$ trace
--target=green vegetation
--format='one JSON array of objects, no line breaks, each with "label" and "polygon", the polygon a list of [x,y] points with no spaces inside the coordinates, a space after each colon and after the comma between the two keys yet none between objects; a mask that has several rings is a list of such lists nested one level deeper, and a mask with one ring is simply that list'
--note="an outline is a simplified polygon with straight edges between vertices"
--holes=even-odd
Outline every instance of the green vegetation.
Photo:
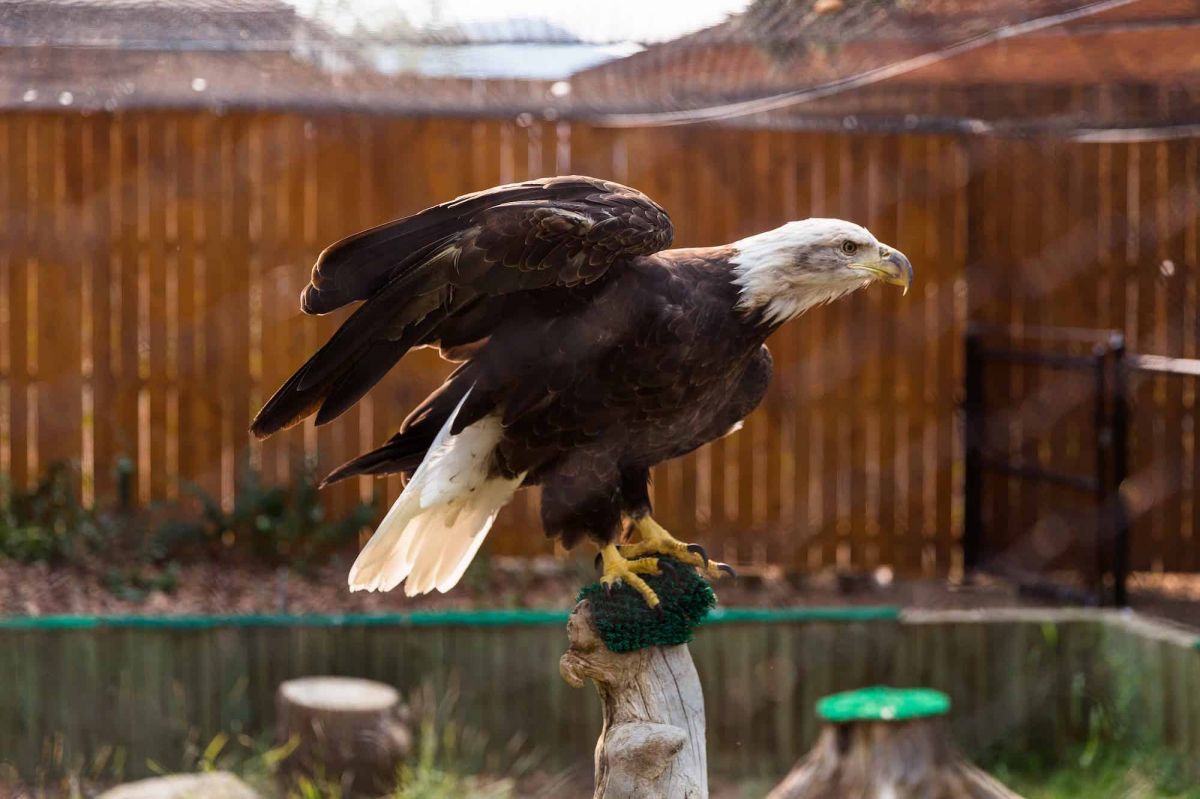
[{"label": "green vegetation", "polygon": [[1001,763],[989,767],[992,774],[1026,799],[1200,799],[1200,787],[1186,777],[1182,757],[1160,751],[1119,751],[1115,749],[1103,751],[1081,749],[1068,759],[1069,765],[1050,770],[1031,768],[1028,761],[1012,765]]},{"label": "green vegetation", "polygon": [[512,795],[512,779],[487,780],[463,775],[454,761],[453,753],[456,749],[455,727],[449,725],[440,735],[433,721],[424,722],[418,738],[418,749],[415,761],[401,767],[397,789],[388,799],[475,799],[509,799]]},{"label": "green vegetation", "polygon": [[[989,769],[1000,781],[1026,799],[1200,799],[1200,787],[1190,784],[1183,774],[1179,757],[1159,752],[1123,753],[1107,751],[1092,759],[1081,749],[1068,765],[1049,771],[1030,769],[1028,760],[1018,765],[992,764]],[[469,765],[457,750],[463,736],[453,723],[440,728],[428,721],[421,724],[416,754],[399,772],[397,788],[379,799],[512,799],[523,794],[519,780],[530,773],[529,766],[518,763],[485,776],[478,770],[483,764]],[[245,736],[218,735],[189,757],[184,771],[233,771],[268,799],[344,799],[345,795],[334,779],[300,779],[290,786],[281,788],[275,774],[292,747],[288,744],[273,746],[266,741]],[[120,756],[111,752],[102,760],[65,778],[28,791],[25,795],[45,799],[90,796],[98,787],[122,781]],[[751,799],[766,795],[776,781],[758,778],[735,786],[724,782],[721,796],[730,799]],[[584,780],[579,774],[572,779],[565,774],[543,780],[544,787],[531,794],[540,797],[575,795]],[[14,785],[0,769],[0,795]],[[167,773],[166,769],[150,764],[157,773]]]},{"label": "green vegetation", "polygon": [[306,462],[296,468],[288,485],[266,485],[258,471],[248,465],[242,467],[230,510],[195,484],[182,485],[182,499],[135,508],[132,502],[132,470],[123,462],[117,470],[120,499],[114,507],[86,507],[81,499],[79,470],[69,463],[53,463],[34,487],[20,490],[0,476],[0,557],[27,563],[71,564],[85,568],[101,568],[100,562],[124,564],[103,572],[105,585],[118,597],[136,602],[153,591],[172,592],[178,582],[176,560],[201,557],[241,560],[306,569],[319,564],[354,538],[374,517],[374,506],[363,502],[342,518],[328,519],[316,482],[313,464]]},{"label": "green vegetation", "polygon": [[77,471],[68,463],[57,463],[50,466],[39,483],[27,490],[16,490],[7,477],[0,475],[0,556],[24,562],[62,562],[80,558],[87,552],[105,543],[114,532],[103,517],[84,507],[79,499]]},{"label": "green vegetation", "polygon": [[374,506],[363,502],[341,519],[327,518],[316,481],[314,464],[307,461],[294,470],[289,485],[270,485],[263,482],[258,471],[249,467],[244,468],[236,488],[232,510],[226,511],[219,501],[194,484],[185,483],[184,490],[200,513],[171,518],[158,526],[152,544],[158,557],[182,554],[208,554],[216,557],[226,553],[240,554],[257,561],[273,565],[285,563],[302,568],[320,563],[336,550],[348,542],[374,518]]}]

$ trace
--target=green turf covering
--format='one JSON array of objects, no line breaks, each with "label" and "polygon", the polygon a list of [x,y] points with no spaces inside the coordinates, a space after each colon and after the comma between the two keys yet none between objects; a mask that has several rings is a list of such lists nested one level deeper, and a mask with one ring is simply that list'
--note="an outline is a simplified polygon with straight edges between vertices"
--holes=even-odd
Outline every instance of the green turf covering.
[{"label": "green turf covering", "polygon": [[901,689],[882,686],[877,686],[826,696],[817,702],[817,714],[826,721],[840,723],[859,721],[898,721],[944,715],[949,711],[950,701],[946,694],[936,690],[919,688]]},{"label": "green turf covering", "polygon": [[629,652],[655,645],[667,646],[687,643],[692,639],[694,629],[716,604],[716,597],[708,583],[691,567],[670,557],[659,557],[658,562],[662,574],[642,576],[659,597],[661,610],[649,608],[641,595],[623,583],[615,585],[610,592],[598,582],[584,587],[579,594],[579,600],[589,600],[594,623],[605,645],[613,652]]}]

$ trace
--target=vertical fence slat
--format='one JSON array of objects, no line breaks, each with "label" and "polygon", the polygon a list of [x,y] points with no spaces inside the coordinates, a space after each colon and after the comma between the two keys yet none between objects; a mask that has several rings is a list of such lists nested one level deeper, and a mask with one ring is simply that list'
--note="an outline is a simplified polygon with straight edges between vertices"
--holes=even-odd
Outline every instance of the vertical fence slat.
[{"label": "vertical fence slat", "polygon": [[8,250],[9,267],[7,288],[10,338],[9,349],[9,400],[8,417],[10,441],[8,465],[12,484],[17,487],[27,487],[37,477],[36,448],[36,430],[31,428],[29,353],[31,337],[31,316],[36,323],[36,298],[30,294],[30,275],[33,270],[32,255],[36,250],[36,215],[30,193],[28,174],[30,138],[36,135],[36,117],[10,117],[8,144],[6,184],[9,188],[11,219],[9,230],[12,241]]},{"label": "vertical fence slat", "polygon": [[30,367],[36,371],[37,416],[37,462],[40,470],[57,461],[80,461],[82,444],[81,365],[81,281],[76,273],[80,240],[82,200],[77,182],[68,187],[68,169],[77,166],[81,151],[80,120],[56,116],[48,119],[36,144],[36,157],[31,163],[30,181],[35,185],[36,203],[29,208],[36,220],[36,235],[53,237],[48,243],[45,238],[31,265],[36,271],[37,343],[30,351]]},{"label": "vertical fence slat", "polygon": [[[24,300],[18,302],[12,293],[16,268],[15,243],[20,228],[14,225],[6,238],[6,246],[0,249],[0,473],[12,474],[13,439],[12,398],[15,383],[12,360],[13,344],[17,339],[12,319],[14,305],[24,305]],[[12,184],[12,164],[16,161],[10,148],[15,120],[10,116],[2,116],[0,120],[0,152],[3,156],[3,163],[0,167],[0,175],[4,176],[0,184],[0,211],[6,219],[15,220],[17,203]]]}]

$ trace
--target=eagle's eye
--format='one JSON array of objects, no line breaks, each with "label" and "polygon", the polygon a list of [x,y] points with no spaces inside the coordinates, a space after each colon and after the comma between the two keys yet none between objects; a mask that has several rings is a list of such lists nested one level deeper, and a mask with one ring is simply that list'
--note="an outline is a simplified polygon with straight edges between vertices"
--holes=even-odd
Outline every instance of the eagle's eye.
[{"label": "eagle's eye", "polygon": [[855,241],[847,240],[841,244],[841,251],[847,255],[852,255],[858,250],[858,245]]}]

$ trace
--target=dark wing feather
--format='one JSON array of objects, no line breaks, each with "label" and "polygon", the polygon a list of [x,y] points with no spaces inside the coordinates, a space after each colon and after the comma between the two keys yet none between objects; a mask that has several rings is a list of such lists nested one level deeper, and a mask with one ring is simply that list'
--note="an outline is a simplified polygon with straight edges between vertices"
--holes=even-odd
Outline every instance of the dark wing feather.
[{"label": "dark wing feather", "polygon": [[336,469],[323,479],[322,486],[359,474],[379,475],[415,471],[444,423],[477,377],[473,363],[461,366],[436,390],[408,415],[398,432],[383,445],[351,460]]},{"label": "dark wing feather", "polygon": [[[547,261],[562,262],[564,252],[551,259],[545,258],[553,248],[571,249],[569,238],[574,226],[565,222],[557,226],[545,219],[530,218],[547,226],[543,229],[510,224],[521,215],[493,214],[497,208],[573,209],[599,224],[608,219],[624,220],[625,231],[614,231],[607,243],[591,237],[594,252],[611,254],[616,247],[630,248],[630,254],[651,254],[669,246],[672,236],[671,222],[663,209],[636,190],[614,183],[578,176],[566,176],[506,185],[463,196],[449,202],[342,239],[324,250],[313,267],[311,281],[302,294],[302,310],[311,314],[326,313],[353,302],[367,300],[397,274],[413,267],[411,254],[425,252],[477,225],[497,225],[493,233],[509,236],[504,242],[485,232],[483,240],[491,255],[507,250],[513,258],[504,262],[508,266],[516,266],[518,259],[533,269]],[[522,253],[522,244],[530,245],[530,252]],[[569,235],[555,239],[555,231]]]},{"label": "dark wing feather", "polygon": [[615,183],[575,176],[546,179],[500,187],[470,195],[344,239],[322,252],[301,301],[305,313],[324,313],[357,301],[365,301],[331,338],[262,408],[250,429],[260,438],[297,422],[319,409],[318,423],[328,422],[353,405],[412,347],[443,344],[457,348],[487,336],[504,315],[506,299],[525,292],[564,291],[599,280],[611,266],[624,259],[654,253],[669,246],[674,231],[664,210],[640,192]]},{"label": "dark wing feather", "polygon": [[398,360],[406,349],[402,342],[383,340],[374,343],[336,380],[323,400],[316,417],[316,424],[320,425],[337,417],[357,403],[375,383],[383,377]]}]

